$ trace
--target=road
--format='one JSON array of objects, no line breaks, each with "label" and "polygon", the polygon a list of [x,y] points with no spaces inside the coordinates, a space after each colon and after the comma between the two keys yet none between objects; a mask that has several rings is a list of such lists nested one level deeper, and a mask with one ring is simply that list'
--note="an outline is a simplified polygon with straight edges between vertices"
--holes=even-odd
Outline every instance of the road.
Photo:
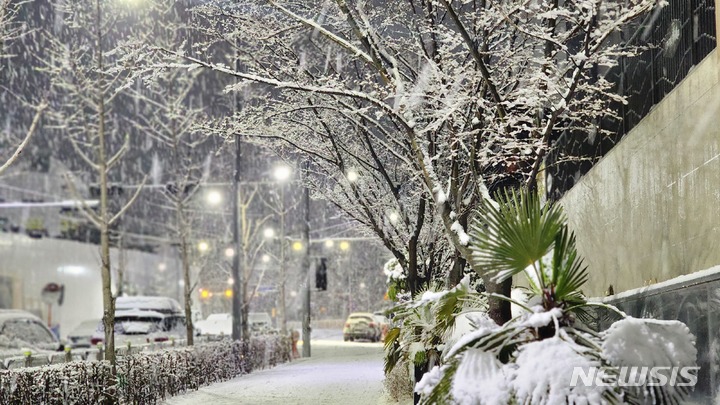
[{"label": "road", "polygon": [[382,345],[378,343],[343,342],[341,332],[320,330],[315,332],[312,344],[312,357],[301,359],[266,370],[261,370],[222,383],[218,383],[187,394],[169,399],[165,405],[184,405],[199,404],[212,405],[247,404],[260,405],[271,404],[356,405],[395,404],[383,394],[383,368]]}]

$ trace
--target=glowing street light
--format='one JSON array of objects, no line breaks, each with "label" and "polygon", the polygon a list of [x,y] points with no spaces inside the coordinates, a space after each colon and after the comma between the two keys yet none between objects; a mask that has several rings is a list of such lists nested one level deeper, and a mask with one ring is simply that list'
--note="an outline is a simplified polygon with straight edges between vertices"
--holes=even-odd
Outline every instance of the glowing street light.
[{"label": "glowing street light", "polygon": [[292,175],[292,171],[290,167],[285,165],[278,165],[273,171],[273,177],[279,182],[284,182],[288,180],[291,176]]},{"label": "glowing street light", "polygon": [[226,257],[231,258],[235,255],[235,251],[233,248],[229,247],[227,248],[226,248],[224,253]]},{"label": "glowing street light", "polygon": [[292,249],[295,251],[301,251],[303,248],[303,244],[299,241],[294,241],[292,245]]},{"label": "glowing street light", "polygon": [[222,195],[219,191],[215,190],[212,190],[207,193],[206,198],[207,202],[211,205],[215,206],[221,203],[222,201]]},{"label": "glowing street light", "polygon": [[263,236],[267,239],[271,239],[275,237],[275,230],[272,228],[265,228],[263,232]]},{"label": "glowing street light", "polygon": [[160,263],[159,265],[158,263],[158,268],[159,272],[164,272],[167,268],[167,267],[166,263]]},{"label": "glowing street light", "polygon": [[325,247],[330,248],[332,248],[334,245],[334,240],[330,239],[329,239],[325,241]]},{"label": "glowing street light", "polygon": [[358,173],[354,170],[353,171],[352,169],[347,172],[347,179],[352,183],[357,181],[359,176],[358,177]]},{"label": "glowing street light", "polygon": [[342,241],[339,246],[341,250],[345,251],[349,249],[350,247],[350,246],[349,242],[345,241]]},{"label": "glowing street light", "polygon": [[232,289],[226,289],[225,291],[225,295],[227,298],[231,298],[233,295]]},{"label": "glowing street light", "polygon": [[229,285],[233,285],[234,284],[234,280],[231,276],[231,278],[228,278],[227,282]]},{"label": "glowing street light", "polygon": [[200,294],[201,298],[206,299],[210,297],[210,293],[209,291],[204,289],[200,289]]},{"label": "glowing street light", "polygon": [[261,258],[262,262],[267,263],[270,261],[270,256],[266,254],[264,254]]},{"label": "glowing street light", "polygon": [[203,253],[207,252],[209,249],[209,245],[207,242],[203,241],[200,241],[198,245],[198,250]]}]

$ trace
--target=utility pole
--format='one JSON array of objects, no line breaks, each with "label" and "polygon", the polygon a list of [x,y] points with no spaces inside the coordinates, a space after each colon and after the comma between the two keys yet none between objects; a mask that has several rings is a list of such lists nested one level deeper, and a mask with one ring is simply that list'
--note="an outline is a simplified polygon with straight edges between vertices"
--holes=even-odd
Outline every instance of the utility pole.
[{"label": "utility pole", "polygon": [[283,336],[287,335],[286,299],[285,297],[286,293],[286,274],[285,251],[286,238],[285,231],[285,183],[281,181],[280,186],[280,259],[279,257],[280,265],[280,299],[279,310],[280,326]]},{"label": "utility pole", "polygon": [[[309,189],[306,184],[303,190],[303,221],[302,244],[304,248],[304,252],[302,260],[302,269],[306,272],[305,277],[305,284],[303,302],[302,337],[303,341],[303,357],[311,357],[311,330],[310,326],[311,318],[311,291],[310,246],[310,240],[309,233],[310,229],[309,218],[310,206]],[[307,179],[309,167],[307,160],[303,165],[303,176]]]},{"label": "utility pole", "polygon": [[[234,251],[231,274],[233,280],[232,289],[232,339],[237,341],[243,338],[244,323],[248,320],[243,318],[243,309],[244,297],[242,297],[242,292],[244,269],[240,270],[240,256],[243,252],[242,239],[240,235],[240,226],[239,211],[240,207],[241,153],[241,149],[240,134],[235,134],[235,167],[233,183],[233,247]],[[234,67],[236,72],[240,72],[241,68],[239,48],[239,38],[235,38],[236,51]],[[236,92],[234,92],[234,108],[236,113],[241,109],[240,102],[240,98]],[[244,355],[249,348],[249,341],[244,341],[242,347]],[[235,78],[235,84],[239,84],[239,80]]]},{"label": "utility pole", "polygon": [[235,166],[233,186],[233,247],[234,251],[231,276],[233,280],[232,289],[232,340],[240,340],[242,337],[242,315],[243,313],[242,308],[243,302],[242,297],[243,273],[240,268],[240,255],[243,251],[241,243],[239,219],[240,177],[241,179],[241,148],[239,136],[235,138]]}]

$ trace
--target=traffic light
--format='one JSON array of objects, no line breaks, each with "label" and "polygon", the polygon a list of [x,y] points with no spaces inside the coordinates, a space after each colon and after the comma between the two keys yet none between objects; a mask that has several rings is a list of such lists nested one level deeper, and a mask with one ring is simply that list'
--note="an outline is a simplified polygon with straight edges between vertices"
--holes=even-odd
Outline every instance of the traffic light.
[{"label": "traffic light", "polygon": [[321,258],[319,262],[316,266],[315,276],[316,282],[316,287],[318,290],[325,291],[327,290],[327,277],[326,258]]}]

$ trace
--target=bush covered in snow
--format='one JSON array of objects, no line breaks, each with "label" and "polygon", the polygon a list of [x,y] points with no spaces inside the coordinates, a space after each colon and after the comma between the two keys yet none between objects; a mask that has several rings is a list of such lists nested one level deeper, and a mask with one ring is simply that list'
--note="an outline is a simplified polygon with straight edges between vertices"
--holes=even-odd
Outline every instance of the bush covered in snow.
[{"label": "bush covered in snow", "polygon": [[198,344],[192,347],[181,347],[140,353],[119,357],[116,377],[112,377],[112,369],[109,362],[75,362],[45,367],[0,371],[0,404],[95,404],[108,401],[124,404],[153,404],[165,398],[215,382],[227,380],[255,369],[270,367],[290,360],[290,344],[287,338],[276,336],[259,336],[251,338],[248,358],[244,357],[241,342],[228,340]]},{"label": "bush covered in snow", "polygon": [[[487,274],[500,282],[514,276],[526,276],[529,302],[514,302],[523,312],[502,326],[477,315],[471,317],[470,328],[462,333],[443,334],[443,343],[433,342],[442,355],[415,387],[423,403],[499,405],[510,404],[564,405],[569,404],[681,404],[697,380],[695,338],[683,322],[630,318],[610,306],[588,303],[580,289],[587,279],[587,270],[575,249],[575,238],[566,225],[564,217],[558,205],[542,205],[536,195],[511,193],[498,205],[490,204],[478,214],[472,228],[471,248],[476,261]],[[407,306],[411,308],[434,302],[434,320],[417,326],[415,330],[447,330],[453,319],[456,327],[461,323],[456,320],[469,313],[457,301],[448,299],[462,290],[461,286],[452,291],[426,294]],[[599,305],[618,313],[622,318],[601,334],[586,328],[583,324],[592,321],[592,307]],[[474,292],[467,289],[461,300],[469,302]],[[649,371],[652,367],[661,368],[662,377]],[[409,344],[400,342],[395,347]]]}]

